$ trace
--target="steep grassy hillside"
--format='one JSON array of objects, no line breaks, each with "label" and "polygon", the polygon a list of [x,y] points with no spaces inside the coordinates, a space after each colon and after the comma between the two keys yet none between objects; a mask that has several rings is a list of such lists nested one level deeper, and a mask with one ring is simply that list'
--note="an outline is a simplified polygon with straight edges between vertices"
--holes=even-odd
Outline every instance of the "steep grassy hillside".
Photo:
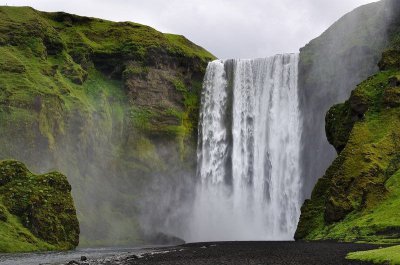
[{"label": "steep grassy hillside", "polygon": [[[214,58],[211,54],[181,36],[161,33],[149,27],[129,22],[119,23],[61,13],[43,13],[27,7],[0,7],[0,146],[0,158],[15,158],[28,164],[34,171],[41,172],[56,169],[66,173],[71,183],[81,225],[83,243],[89,244],[131,244],[145,239],[143,224],[156,223],[159,230],[163,233],[165,217],[173,208],[175,202],[161,197],[176,188],[175,183],[189,182],[194,171],[197,124],[202,79],[208,61]],[[159,200],[145,201],[145,195],[151,192]],[[147,209],[159,207],[160,217]],[[160,207],[159,201],[164,201],[166,206]],[[181,192],[175,190],[173,194],[180,196]]]},{"label": "steep grassy hillside", "polygon": [[368,4],[360,7],[345,15],[330,27],[320,36],[312,41],[300,50],[299,77],[299,91],[300,109],[302,113],[303,126],[302,141],[303,145],[301,157],[302,163],[302,173],[304,197],[308,199],[318,178],[320,178],[336,156],[335,151],[327,141],[325,135],[324,119],[327,111],[335,104],[345,101],[357,84],[379,71],[377,65],[383,51],[387,45],[391,30],[396,23],[397,15],[400,9],[399,0],[383,0],[375,3]]},{"label": "steep grassy hillside", "polygon": [[328,139],[338,152],[338,156],[314,188],[311,199],[304,203],[298,228],[296,232],[296,238],[309,240],[330,239],[345,241],[360,241],[390,243],[396,243],[400,242],[400,99],[400,74],[399,29],[392,32],[390,45],[384,53],[379,64],[380,72],[360,84],[352,93],[349,100],[330,109],[326,116],[326,128]]},{"label": "steep grassy hillside", "polygon": [[0,161],[0,252],[15,252],[45,250],[53,250],[60,249],[65,250],[75,248],[79,242],[79,226],[73,201],[71,195],[71,188],[65,176],[56,172],[40,175],[32,174],[22,163],[15,161]]}]

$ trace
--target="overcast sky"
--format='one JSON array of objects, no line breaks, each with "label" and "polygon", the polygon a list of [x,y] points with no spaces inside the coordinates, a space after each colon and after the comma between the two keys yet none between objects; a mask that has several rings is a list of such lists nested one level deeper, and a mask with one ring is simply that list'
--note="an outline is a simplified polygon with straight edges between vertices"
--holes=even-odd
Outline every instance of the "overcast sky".
[{"label": "overcast sky", "polygon": [[372,2],[377,0],[78,0],[0,0],[0,5],[27,5],[43,11],[60,11],[118,21],[132,21],[151,26],[163,32],[181,34],[207,49],[219,58],[247,58],[264,57],[280,53],[296,52],[309,41],[319,35],[333,23],[346,13],[359,6]]}]

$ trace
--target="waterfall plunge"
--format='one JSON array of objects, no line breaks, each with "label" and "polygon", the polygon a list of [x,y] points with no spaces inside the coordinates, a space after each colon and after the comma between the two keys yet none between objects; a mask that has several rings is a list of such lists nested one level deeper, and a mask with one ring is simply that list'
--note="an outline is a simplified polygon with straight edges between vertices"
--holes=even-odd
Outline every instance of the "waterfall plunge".
[{"label": "waterfall plunge", "polygon": [[198,162],[198,175],[200,179],[197,188],[188,241],[257,240],[292,240],[300,213],[300,191],[301,187],[299,157],[300,152],[301,124],[298,103],[297,81],[298,73],[298,54],[277,55],[266,59],[214,61],[210,63],[205,76],[199,127]]}]

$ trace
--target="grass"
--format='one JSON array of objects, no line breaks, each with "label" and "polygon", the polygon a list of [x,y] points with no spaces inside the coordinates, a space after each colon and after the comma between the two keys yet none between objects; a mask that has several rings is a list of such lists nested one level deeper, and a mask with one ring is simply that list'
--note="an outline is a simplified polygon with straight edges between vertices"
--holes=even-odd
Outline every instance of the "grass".
[{"label": "grass", "polygon": [[[385,185],[388,191],[388,194],[386,198],[372,206],[359,212],[355,212],[350,214],[343,220],[330,226],[323,228],[319,235],[313,235],[317,238],[322,239],[328,238],[343,241],[350,241],[380,243],[400,243],[400,214],[398,210],[400,206],[400,173],[399,171],[387,180]],[[392,229],[396,232],[391,232]]]},{"label": "grass", "polygon": [[49,174],[39,175],[32,174],[22,163],[16,161],[9,160],[0,162],[0,235],[2,239],[0,242],[0,252],[22,252],[42,250],[69,249],[75,248],[79,241],[79,226],[72,198],[70,193],[71,188],[65,176],[59,173],[54,172]]},{"label": "grass", "polygon": [[392,246],[392,247],[376,249],[376,250],[363,251],[350,253],[347,255],[347,259],[354,260],[359,260],[363,261],[372,262],[376,264],[383,264],[396,265],[400,264],[400,246]]},{"label": "grass", "polygon": [[400,134],[398,130],[400,126],[400,106],[392,91],[399,91],[400,87],[390,87],[389,79],[400,74],[398,70],[392,69],[386,71],[382,71],[363,82],[353,91],[349,100],[345,103],[334,106],[327,114],[327,130],[328,138],[338,151],[338,156],[326,172],[325,176],[319,180],[313,192],[311,199],[304,204],[296,238],[303,238],[307,240],[323,240],[330,239],[353,242],[388,243],[400,243],[400,214],[398,210],[400,206]]},{"label": "grass", "polygon": [[[73,192],[83,233],[81,241],[87,244],[111,241],[111,244],[118,244],[115,238],[120,238],[125,243],[128,239],[113,227],[107,220],[113,220],[130,229],[130,240],[140,240],[136,216],[129,215],[126,211],[113,212],[106,209],[118,209],[121,200],[130,205],[135,205],[142,187],[155,176],[173,175],[172,171],[190,166],[194,169],[191,153],[195,153],[195,136],[197,127],[202,77],[208,62],[215,59],[213,55],[181,36],[161,33],[147,26],[129,22],[117,23],[100,19],[83,17],[62,13],[45,13],[26,7],[12,7],[0,6],[0,126],[0,158],[16,158],[27,163],[35,172],[56,168],[67,174],[74,188]],[[140,82],[147,96],[136,101],[135,90]],[[151,105],[152,93],[165,95],[166,99]],[[107,192],[111,186],[117,195],[109,196]],[[95,201],[88,196],[97,196]]]},{"label": "grass", "polygon": [[[16,217],[12,215],[7,212],[7,222],[0,221],[0,236],[2,240],[0,242],[0,252],[31,252],[35,251],[44,250],[48,251],[57,249],[55,247],[48,243],[35,237],[28,229],[23,226],[20,220]],[[1,203],[0,207],[2,207]]]},{"label": "grass", "polygon": [[169,50],[175,53],[182,54],[182,55],[190,57],[197,57],[201,59],[202,60],[206,60],[215,59],[215,56],[199,46],[193,43],[183,36],[179,35],[171,34],[165,34],[165,37],[170,41]]}]

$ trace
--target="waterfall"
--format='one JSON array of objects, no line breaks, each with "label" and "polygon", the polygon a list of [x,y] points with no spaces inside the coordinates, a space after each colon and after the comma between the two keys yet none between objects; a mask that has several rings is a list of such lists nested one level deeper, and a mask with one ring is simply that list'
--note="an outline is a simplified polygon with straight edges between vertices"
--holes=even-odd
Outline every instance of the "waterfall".
[{"label": "waterfall", "polygon": [[209,64],[204,81],[199,126],[198,159],[198,184],[187,241],[255,240],[292,240],[300,213],[300,193],[301,187],[299,158],[300,152],[301,126],[297,89],[298,67],[298,54],[286,54],[263,59],[214,61]]}]

